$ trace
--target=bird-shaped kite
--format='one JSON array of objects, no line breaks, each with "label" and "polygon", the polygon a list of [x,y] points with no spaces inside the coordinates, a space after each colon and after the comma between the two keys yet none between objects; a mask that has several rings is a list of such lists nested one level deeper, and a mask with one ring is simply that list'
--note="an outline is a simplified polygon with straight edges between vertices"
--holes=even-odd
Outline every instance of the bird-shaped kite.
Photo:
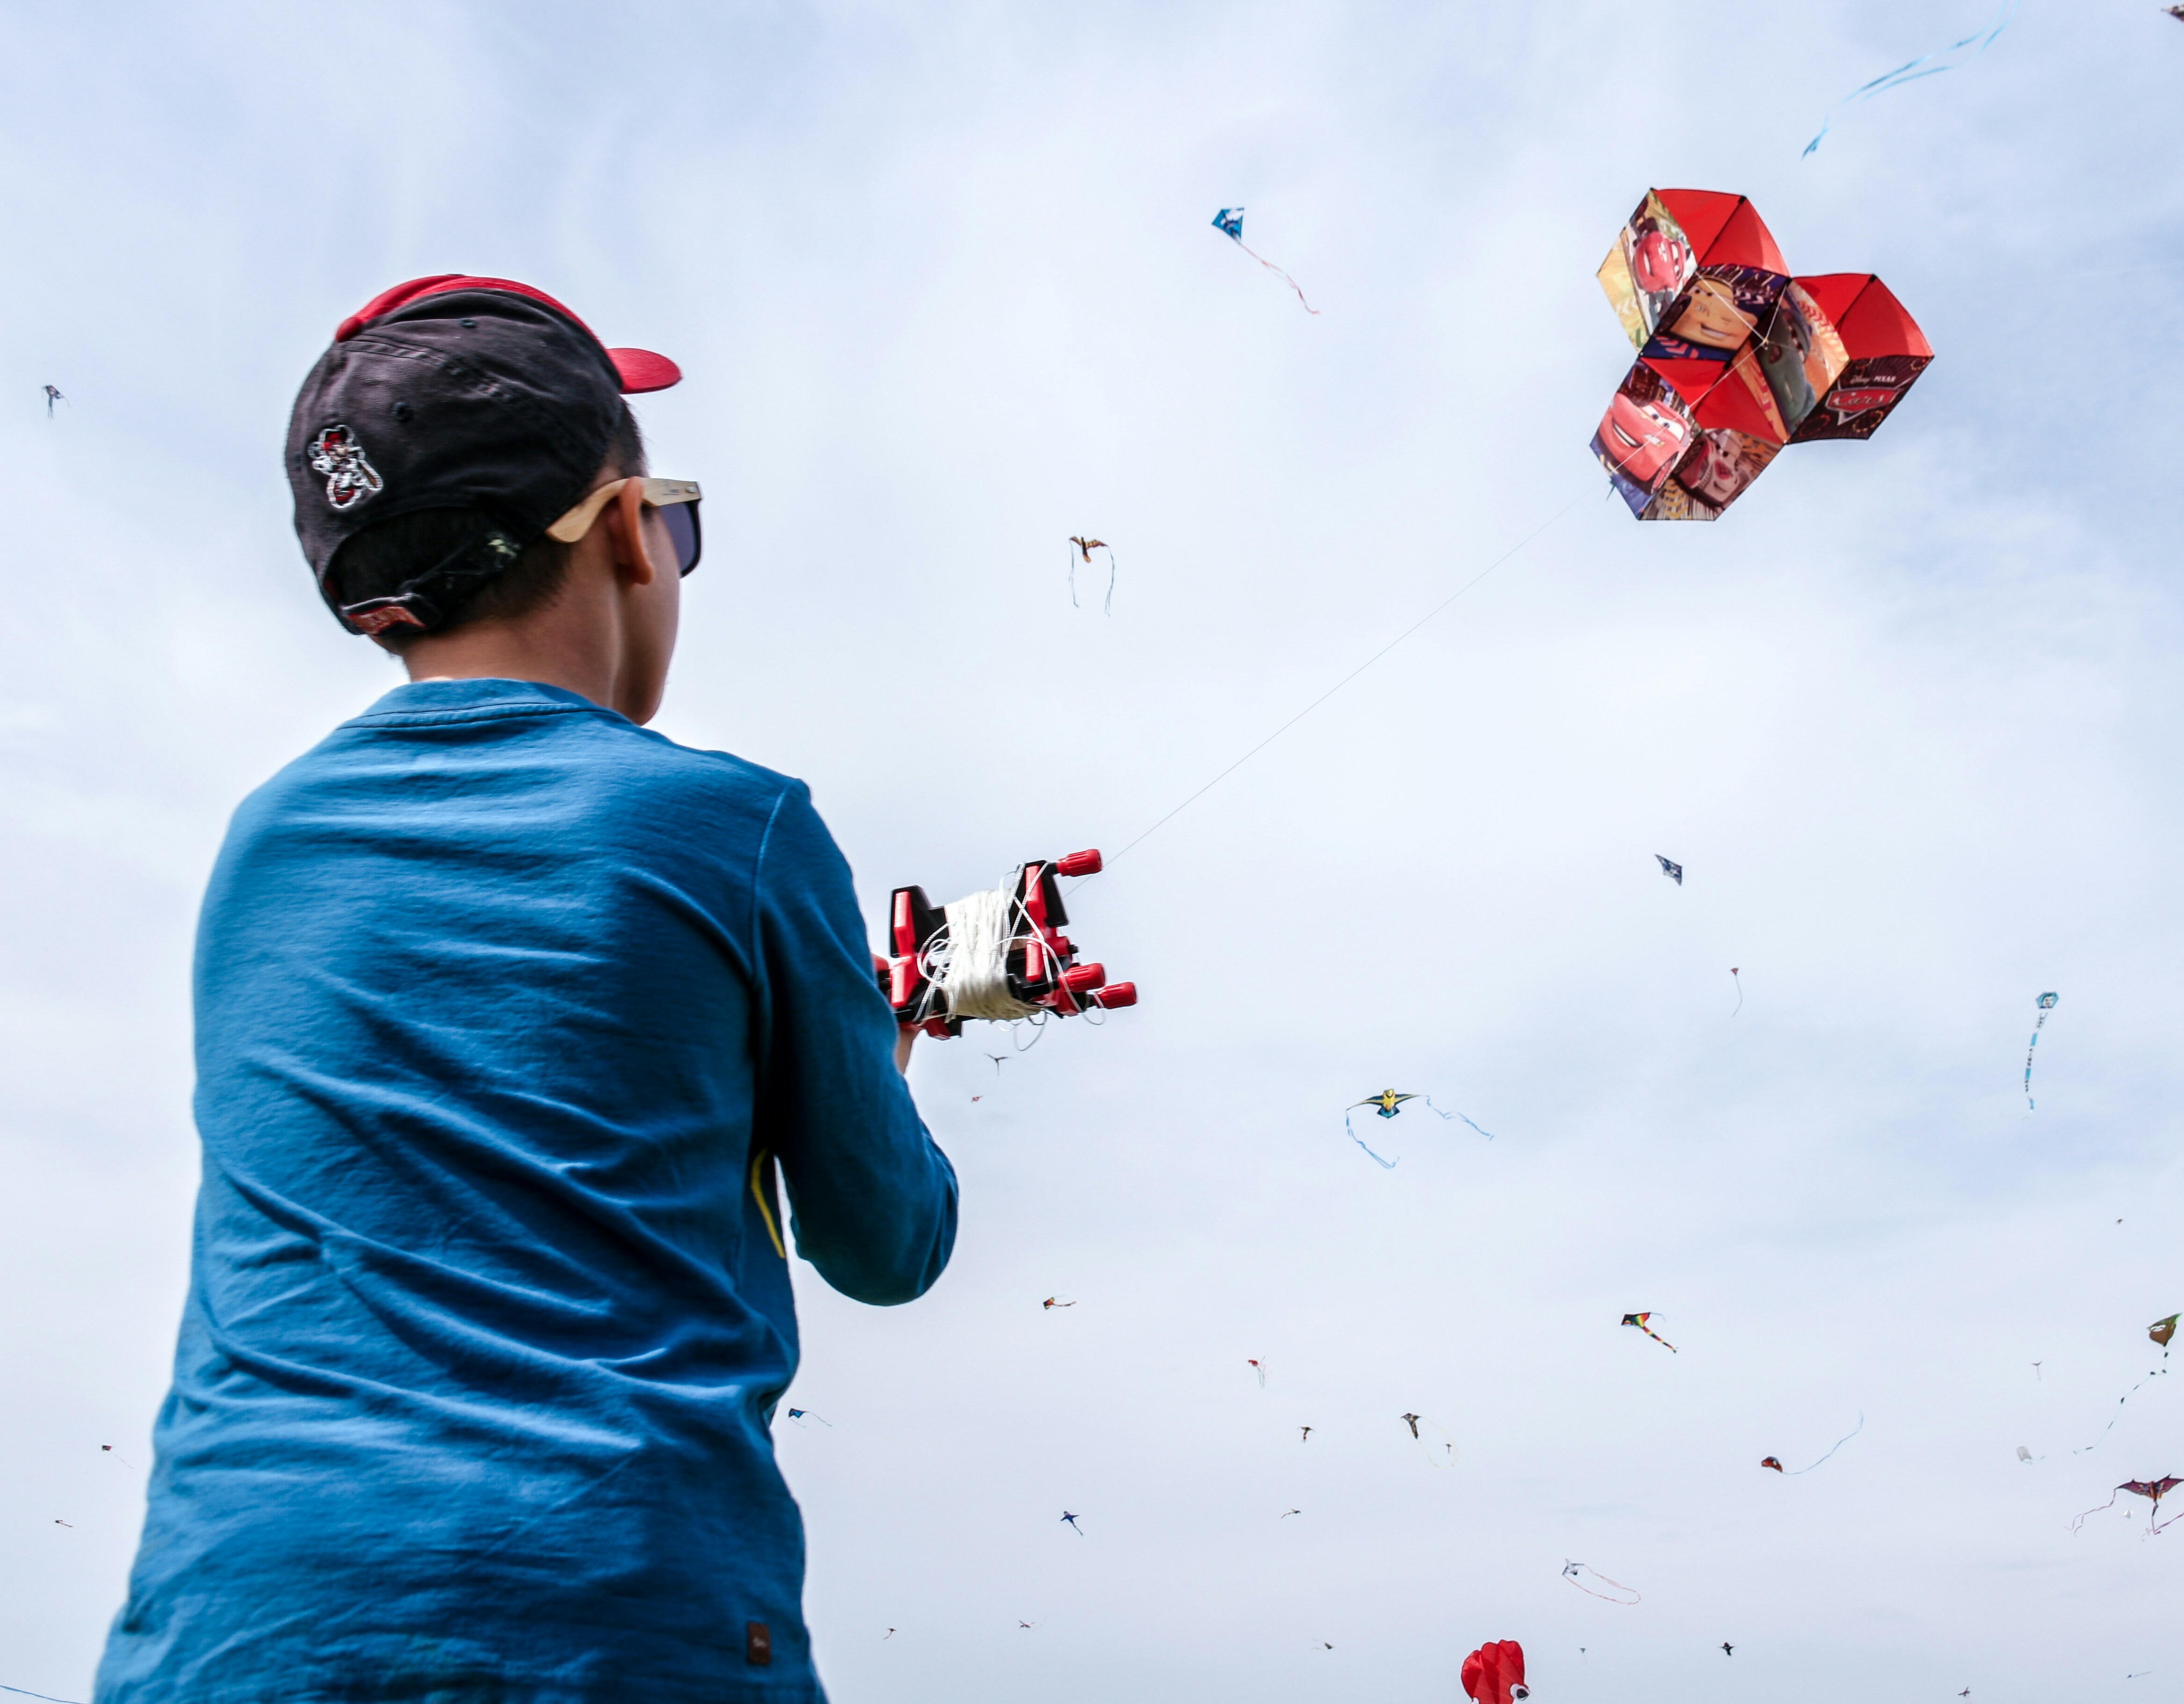
[{"label": "bird-shaped kite", "polygon": [[1625,1327],[1634,1327],[1672,1351],[1676,1352],[1674,1346],[1651,1329],[1648,1323],[1652,1316],[1650,1311],[1627,1313],[1622,1319],[1621,1324]]},{"label": "bird-shaped kite", "polygon": [[1290,276],[1248,248],[1242,241],[1244,206],[1220,209],[1212,222],[1215,227],[1231,238],[1248,255],[1290,285],[1308,313],[1317,315],[1319,310],[1312,308],[1301,288]]},{"label": "bird-shaped kite", "polygon": [[1406,1093],[1386,1089],[1346,1109],[1345,1125],[1351,1139],[1384,1169],[1392,1169],[1400,1161],[1383,1159],[1357,1136],[1349,1114],[1362,1108],[1372,1108],[1377,1116],[1388,1120],[1396,1117],[1402,1104],[1418,1099],[1445,1121],[1458,1119],[1490,1140],[1494,1138],[1465,1115],[1442,1111],[1434,1104],[1429,1095]]},{"label": "bird-shaped kite", "polygon": [[1079,1517],[1074,1512],[1064,1511],[1060,1517],[1062,1522],[1070,1524],[1072,1528],[1080,1537],[1084,1535],[1082,1529],[1077,1523]]},{"label": "bird-shaped kite", "polygon": [[2157,1534],[2176,1519],[2175,1516],[2165,1521],[2158,1519],[2159,1502],[2164,1495],[2184,1483],[2184,1478],[2165,1477],[2155,1481],[2128,1481],[2117,1486],[2108,1503],[2079,1515],[2070,1525],[2074,1534],[2086,1519],[2114,1506],[2116,1496],[2126,1491],[2148,1499],[2150,1502],[2148,1537]]},{"label": "bird-shaped kite", "polygon": [[1724,1650],[1725,1656],[1733,1656],[1733,1646],[1729,1641],[1724,1641],[1721,1648]]},{"label": "bird-shaped kite", "polygon": [[1095,537],[1072,536],[1067,542],[1073,549],[1069,565],[1069,583],[1073,607],[1078,607],[1074,585],[1074,570],[1080,561],[1086,566],[1091,564],[1091,552],[1095,549],[1106,550],[1109,557],[1110,580],[1102,611],[1112,615],[1112,600],[1115,580],[1115,560],[1112,550],[1104,541]]},{"label": "bird-shaped kite", "polygon": [[1461,1682],[1468,1696],[1477,1704],[1513,1704],[1529,1696],[1524,1680],[1524,1659],[1521,1646],[1515,1640],[1485,1643],[1465,1658],[1460,1671]]},{"label": "bird-shaped kite", "polygon": [[[1411,1435],[1429,1463],[1439,1468],[1451,1469],[1455,1463],[1456,1446],[1453,1438],[1442,1427],[1428,1417],[1407,1412],[1397,1418],[1409,1428]],[[1420,1428],[1422,1425],[1435,1434],[1430,1438],[1424,1436]]]}]

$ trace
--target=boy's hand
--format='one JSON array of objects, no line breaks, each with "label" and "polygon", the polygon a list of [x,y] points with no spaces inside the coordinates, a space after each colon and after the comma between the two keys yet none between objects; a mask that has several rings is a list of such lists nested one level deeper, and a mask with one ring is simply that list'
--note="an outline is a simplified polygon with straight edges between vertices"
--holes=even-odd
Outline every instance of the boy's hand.
[{"label": "boy's hand", "polygon": [[[894,1056],[897,1071],[905,1075],[913,1045],[918,1032],[916,1028],[899,1027]],[[884,997],[888,994],[890,985],[890,967],[889,960],[878,955],[872,955],[875,977]]]}]

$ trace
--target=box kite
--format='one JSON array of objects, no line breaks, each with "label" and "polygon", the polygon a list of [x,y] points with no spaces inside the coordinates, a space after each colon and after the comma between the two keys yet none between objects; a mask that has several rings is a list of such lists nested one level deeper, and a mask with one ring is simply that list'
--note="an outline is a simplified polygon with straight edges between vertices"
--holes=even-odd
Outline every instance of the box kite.
[{"label": "box kite", "polygon": [[1529,1693],[1524,1683],[1524,1658],[1520,1645],[1515,1640],[1488,1641],[1469,1655],[1462,1663],[1459,1676],[1466,1694],[1476,1704],[1511,1704],[1528,1698]]},{"label": "box kite", "polygon": [[1868,439],[1932,359],[1933,351],[1908,313],[1875,275],[1857,273],[1794,276],[1751,203],[1740,194],[1676,189],[1650,191],[1619,235],[1596,275],[1639,358],[1610,401],[1591,447],[1640,520],[1714,520],[1753,482],[1786,445],[1831,438]]}]

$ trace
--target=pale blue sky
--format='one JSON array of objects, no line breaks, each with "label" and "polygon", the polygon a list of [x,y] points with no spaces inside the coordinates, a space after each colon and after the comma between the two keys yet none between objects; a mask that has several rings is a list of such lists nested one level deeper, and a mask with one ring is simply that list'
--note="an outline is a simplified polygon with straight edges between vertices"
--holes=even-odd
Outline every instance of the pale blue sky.
[{"label": "pale blue sky", "polygon": [[[2167,1696],[2184,1537],[2072,1517],[2121,1479],[2184,1470],[2184,1395],[2156,1380],[2086,1455],[2184,1289],[2176,1246],[2184,949],[2177,476],[2183,30],[2149,0],[2033,0],[1982,59],[1849,112],[1813,159],[1798,152],[1841,93],[1989,19],[1989,0],[1827,5],[928,4],[16,7],[0,18],[0,466],[9,500],[0,901],[0,1684],[81,1700],[128,1564],[185,1269],[193,1176],[186,971],[198,891],[239,796],[397,677],[320,609],[289,531],[279,446],[292,389],[341,317],[392,281],[446,270],[524,277],[568,300],[608,338],[673,354],[689,382],[643,405],[658,471],[705,482],[708,546],[662,730],[807,777],[878,911],[896,882],[954,898],[1030,856],[1123,844],[1551,515],[1567,515],[1425,629],[1080,893],[1075,934],[1145,1001],[994,1070],[989,1038],[922,1050],[912,1081],[966,1187],[956,1264],[924,1302],[874,1312],[803,1282],[806,1358],[780,1448],[811,1529],[810,1617],[836,1701],[1453,1700],[1461,1656],[1485,1638],[1520,1639],[1542,1704]],[[1875,441],[1793,448],[1718,526],[1641,527],[1609,501],[1585,443],[1630,354],[1591,276],[1618,222],[1649,185],[1746,192],[1799,270],[1878,270],[1924,324],[1939,359]],[[1414,1111],[1375,1129],[1384,1172],[1345,1140],[1342,1106],[1387,1085],[1464,1110],[1498,1139]],[[1089,527],[1117,547],[1114,615],[1069,606],[1063,539]],[[1209,227],[1242,202],[1248,241],[1303,283],[1318,318]],[[1426,1465],[1396,1417],[1415,1410],[1457,1440],[1453,1471]],[[2036,994],[2053,988],[2031,1115],[2016,1089]],[[1641,1591],[1628,1609],[1572,1590],[1570,1558]],[[1676,1356],[1616,1324],[1646,1308]]]}]

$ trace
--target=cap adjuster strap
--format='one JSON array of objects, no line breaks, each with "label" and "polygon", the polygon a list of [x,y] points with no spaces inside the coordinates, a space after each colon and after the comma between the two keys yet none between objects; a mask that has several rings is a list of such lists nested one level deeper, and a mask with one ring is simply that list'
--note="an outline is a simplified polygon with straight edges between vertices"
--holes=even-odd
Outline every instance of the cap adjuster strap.
[{"label": "cap adjuster strap", "polygon": [[391,628],[407,627],[429,632],[442,626],[448,618],[447,606],[472,584],[496,578],[518,560],[523,548],[506,532],[496,528],[483,537],[453,553],[431,568],[404,582],[395,593],[348,604],[331,604],[337,616],[349,631],[373,637]]}]

